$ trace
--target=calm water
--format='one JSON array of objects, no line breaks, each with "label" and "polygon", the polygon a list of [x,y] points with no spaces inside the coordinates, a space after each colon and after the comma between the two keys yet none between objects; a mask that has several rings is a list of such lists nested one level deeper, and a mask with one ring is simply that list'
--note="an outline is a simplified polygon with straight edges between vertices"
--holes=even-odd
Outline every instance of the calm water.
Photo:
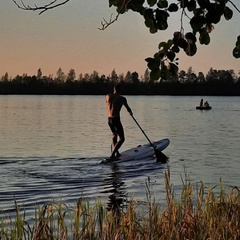
[{"label": "calm water", "polygon": [[[105,100],[103,96],[0,96],[0,177],[0,209],[11,215],[14,208],[14,198],[31,215],[36,205],[41,205],[52,200],[73,204],[81,197],[87,197],[93,200],[99,196],[111,204],[110,199],[119,196],[133,197],[141,202],[145,200],[145,182],[150,177],[157,201],[164,201],[164,174],[167,166],[159,164],[152,160],[122,164],[117,164],[113,166],[98,164],[102,159],[110,154],[111,134],[107,126]],[[148,136],[152,141],[164,138],[169,138],[171,142],[168,148],[163,151],[170,159],[171,181],[174,185],[177,193],[182,187],[181,178],[186,175],[194,182],[202,181],[210,185],[218,184],[221,177],[225,185],[234,185],[239,186],[239,157],[240,153],[239,144],[240,127],[239,123],[240,113],[240,97],[206,97],[213,109],[209,111],[195,110],[195,106],[199,103],[201,97],[141,96],[128,96],[128,101],[136,118]],[[144,136],[124,108],[122,114],[122,121],[125,127],[126,141],[121,151],[147,142]]]}]

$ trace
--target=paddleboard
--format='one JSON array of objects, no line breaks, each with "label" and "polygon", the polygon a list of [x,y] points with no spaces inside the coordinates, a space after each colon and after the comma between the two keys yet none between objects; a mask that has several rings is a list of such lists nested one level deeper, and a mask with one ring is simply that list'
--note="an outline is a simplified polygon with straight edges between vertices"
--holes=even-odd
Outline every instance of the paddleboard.
[{"label": "paddleboard", "polygon": [[[136,160],[145,159],[151,157],[155,154],[155,150],[153,148],[149,142],[148,144],[140,145],[139,145],[136,147],[130,149],[120,153],[122,155],[112,162],[128,161],[132,160]],[[153,144],[157,150],[161,151],[165,149],[170,144],[170,140],[166,138],[155,142],[153,142]],[[105,159],[101,162],[104,163],[108,163],[110,162],[106,159]]]}]

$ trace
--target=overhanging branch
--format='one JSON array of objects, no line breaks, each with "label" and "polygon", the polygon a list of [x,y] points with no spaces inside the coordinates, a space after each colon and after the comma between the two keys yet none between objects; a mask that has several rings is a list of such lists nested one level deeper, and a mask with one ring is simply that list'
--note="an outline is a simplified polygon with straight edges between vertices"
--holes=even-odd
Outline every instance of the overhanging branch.
[{"label": "overhanging branch", "polygon": [[101,22],[102,27],[97,29],[101,30],[105,30],[105,29],[116,21],[117,21],[118,18],[120,14],[118,13],[113,19],[113,14],[111,14],[110,19],[108,22],[104,17],[103,20]]},{"label": "overhanging branch", "polygon": [[237,11],[240,13],[240,11],[238,7],[231,1],[229,1],[236,10]]},{"label": "overhanging branch", "polygon": [[46,11],[56,8],[65,4],[72,0],[54,0],[51,2],[42,6],[34,5],[35,6],[26,5],[23,0],[21,0],[21,4],[18,3],[17,0],[12,0],[17,7],[23,10],[35,11],[39,11],[39,15],[45,12]]}]

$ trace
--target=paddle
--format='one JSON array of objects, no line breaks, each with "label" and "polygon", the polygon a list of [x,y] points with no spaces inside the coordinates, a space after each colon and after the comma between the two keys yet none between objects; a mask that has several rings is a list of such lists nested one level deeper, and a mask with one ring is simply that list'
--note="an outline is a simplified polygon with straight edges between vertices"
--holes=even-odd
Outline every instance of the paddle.
[{"label": "paddle", "polygon": [[157,147],[153,145],[153,144],[148,137],[135,118],[133,115],[131,115],[133,119],[139,128],[142,132],[149,142],[150,144],[153,148],[154,149],[157,160],[157,162],[166,163],[167,163],[168,159],[168,157],[159,150],[155,148]]}]

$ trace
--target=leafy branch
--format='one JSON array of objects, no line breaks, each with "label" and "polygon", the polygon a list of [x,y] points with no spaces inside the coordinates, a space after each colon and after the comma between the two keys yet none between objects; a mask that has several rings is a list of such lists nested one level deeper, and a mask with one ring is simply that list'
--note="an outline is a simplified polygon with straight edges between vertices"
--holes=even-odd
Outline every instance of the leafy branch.
[{"label": "leafy branch", "polygon": [[[168,29],[168,19],[176,12],[181,12],[180,17],[180,30],[173,32],[173,38],[159,43],[158,50],[153,57],[149,57],[145,59],[150,70],[151,79],[155,80],[160,78],[163,79],[167,79],[171,76],[177,76],[178,68],[178,61],[177,54],[182,50],[189,56],[194,56],[197,52],[197,41],[202,45],[207,45],[211,42],[210,34],[213,30],[215,25],[219,24],[223,17],[227,21],[233,19],[233,10],[227,5],[229,5],[239,13],[240,11],[236,4],[229,0],[156,0],[109,0],[109,7],[115,7],[117,13],[115,17],[111,15],[109,20],[103,19],[100,30],[104,30],[105,29],[118,20],[119,16],[129,11],[135,12],[141,15],[144,19],[145,26],[148,28],[150,33],[153,34]],[[48,4],[41,6],[36,5],[32,6],[24,4],[24,0],[12,0],[16,4],[18,8],[25,10],[40,11],[39,15],[46,11],[61,6],[72,0],[54,0]],[[240,34],[237,38],[235,46],[233,49],[232,53],[235,58],[240,58]],[[183,22],[185,16],[189,19],[190,31],[184,34]],[[17,1],[21,1],[20,5]]]}]

